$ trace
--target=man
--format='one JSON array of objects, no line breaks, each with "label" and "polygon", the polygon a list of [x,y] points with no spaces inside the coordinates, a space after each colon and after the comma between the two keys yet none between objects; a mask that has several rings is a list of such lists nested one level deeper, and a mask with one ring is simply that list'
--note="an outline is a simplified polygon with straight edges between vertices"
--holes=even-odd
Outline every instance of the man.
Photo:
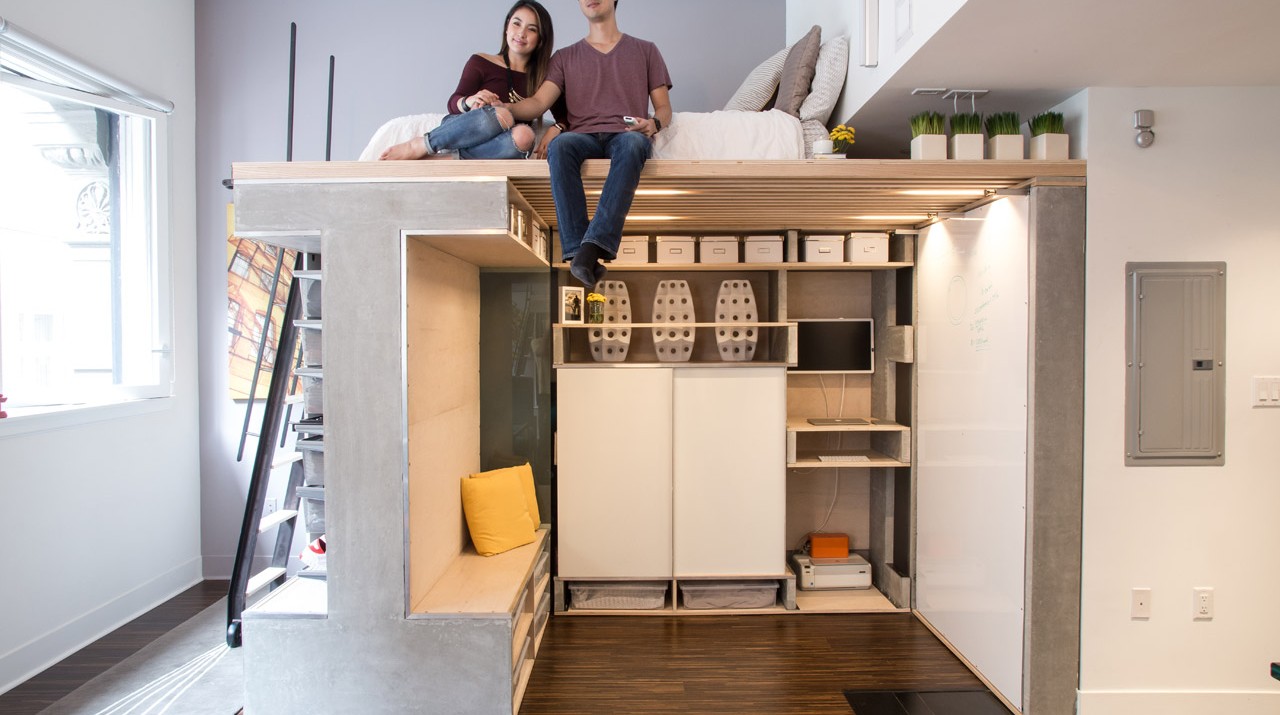
[{"label": "man", "polygon": [[[540,116],[563,94],[567,105],[568,127],[557,126],[547,131],[560,133],[549,144],[548,159],[563,256],[570,264],[570,273],[590,290],[607,272],[599,260],[615,258],[640,174],[652,150],[652,137],[672,120],[669,93],[671,82],[661,54],[653,43],[623,34],[616,24],[617,0],[578,0],[589,26],[585,39],[555,52],[546,80],[533,96],[508,107],[518,119],[529,121]],[[610,158],[610,168],[593,218],[588,222],[581,173],[582,161],[595,158]],[[635,119],[631,124],[624,122],[624,117]],[[647,112],[652,102],[653,114]]]}]

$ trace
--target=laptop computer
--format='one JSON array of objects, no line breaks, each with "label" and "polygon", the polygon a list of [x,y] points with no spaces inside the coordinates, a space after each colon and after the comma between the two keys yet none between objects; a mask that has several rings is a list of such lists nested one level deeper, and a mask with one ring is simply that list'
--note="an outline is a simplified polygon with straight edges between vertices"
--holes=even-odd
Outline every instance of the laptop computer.
[{"label": "laptop computer", "polygon": [[807,420],[809,424],[816,426],[860,425],[867,425],[871,423],[866,419],[854,417],[821,417],[817,418],[810,418]]}]

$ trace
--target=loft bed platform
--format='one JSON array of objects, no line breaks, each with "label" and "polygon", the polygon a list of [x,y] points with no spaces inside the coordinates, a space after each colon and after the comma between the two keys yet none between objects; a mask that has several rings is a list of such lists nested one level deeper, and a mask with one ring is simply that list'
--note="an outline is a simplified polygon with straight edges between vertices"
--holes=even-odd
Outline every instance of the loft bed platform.
[{"label": "loft bed platform", "polygon": [[[693,160],[653,159],[646,164],[630,215],[650,218],[627,222],[627,233],[697,232],[767,232],[790,228],[808,231],[907,230],[921,227],[947,214],[959,213],[988,202],[1002,193],[1023,191],[1032,186],[1084,186],[1087,161],[1040,161],[798,160]],[[233,180],[237,188],[260,184],[351,183],[507,180],[548,226],[556,227],[547,162],[526,160],[498,161],[429,160],[388,162],[285,162],[233,164]],[[582,173],[590,204],[603,185],[610,163],[606,160],[588,160]]]}]

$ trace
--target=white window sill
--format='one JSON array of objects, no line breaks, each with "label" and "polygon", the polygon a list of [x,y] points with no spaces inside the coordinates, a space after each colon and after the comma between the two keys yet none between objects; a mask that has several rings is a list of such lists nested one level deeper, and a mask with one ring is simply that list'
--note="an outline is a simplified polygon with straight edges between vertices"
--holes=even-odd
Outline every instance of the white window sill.
[{"label": "white window sill", "polygon": [[8,417],[0,419],[0,439],[27,434],[72,428],[87,424],[162,411],[171,405],[171,397],[131,400],[113,403],[31,408],[7,408]]}]

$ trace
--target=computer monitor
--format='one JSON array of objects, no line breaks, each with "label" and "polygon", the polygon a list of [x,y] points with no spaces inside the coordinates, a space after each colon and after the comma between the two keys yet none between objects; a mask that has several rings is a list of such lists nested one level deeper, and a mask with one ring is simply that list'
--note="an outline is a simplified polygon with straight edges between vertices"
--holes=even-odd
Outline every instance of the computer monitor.
[{"label": "computer monitor", "polygon": [[874,368],[873,319],[800,319],[795,321],[797,328],[797,365],[789,369],[793,372],[873,373]]}]

